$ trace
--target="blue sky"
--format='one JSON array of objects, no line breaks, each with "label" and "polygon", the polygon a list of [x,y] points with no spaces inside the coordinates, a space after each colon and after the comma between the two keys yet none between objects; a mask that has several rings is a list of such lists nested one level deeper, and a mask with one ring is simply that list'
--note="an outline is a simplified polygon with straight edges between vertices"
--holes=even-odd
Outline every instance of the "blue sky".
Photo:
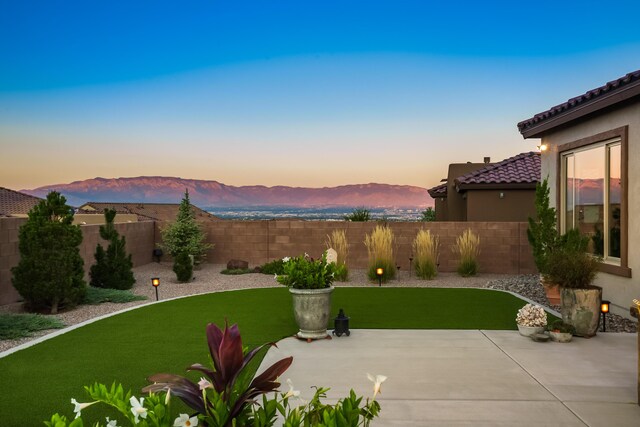
[{"label": "blue sky", "polygon": [[640,33],[637,26],[638,2],[560,2],[498,2],[320,1],[83,2],[63,1],[0,1],[0,175],[0,185],[18,189],[95,177],[158,175],[217,180],[232,185],[264,184],[320,187],[354,183],[381,182],[429,187],[437,184],[450,162],[479,161],[486,155],[498,160],[535,148],[536,141],[524,141],[515,128],[517,122],[640,67]]}]

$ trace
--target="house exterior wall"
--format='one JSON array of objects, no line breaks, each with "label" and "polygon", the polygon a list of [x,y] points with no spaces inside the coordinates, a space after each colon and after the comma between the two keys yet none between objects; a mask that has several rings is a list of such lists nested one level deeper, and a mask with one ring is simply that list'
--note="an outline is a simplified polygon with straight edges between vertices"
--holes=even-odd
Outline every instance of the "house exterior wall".
[{"label": "house exterior wall", "polygon": [[447,206],[447,221],[467,221],[467,203],[464,192],[460,193],[456,191],[455,183],[455,179],[459,177],[487,166],[485,163],[462,163],[458,164],[450,164],[449,167],[447,179],[447,196],[446,200]]},{"label": "house exterior wall", "polygon": [[[543,180],[548,175],[550,186],[550,198],[553,205],[558,208],[558,189],[557,184],[561,174],[557,169],[559,153],[558,146],[572,142],[628,125],[628,187],[627,191],[628,203],[628,266],[633,274],[640,274],[640,219],[638,215],[640,211],[640,157],[640,101],[621,108],[607,112],[545,135],[542,139],[542,143],[547,144],[549,149],[542,154],[541,176]],[[632,299],[640,297],[640,283],[637,279],[622,277],[613,274],[599,273],[594,284],[603,287],[603,297],[612,301],[612,312],[629,317],[629,309]]]},{"label": "house exterior wall", "polygon": [[436,216],[435,221],[447,221],[448,216],[447,209],[447,198],[438,198],[434,199],[434,207],[436,212]]},{"label": "house exterior wall", "polygon": [[[526,222],[529,217],[535,217],[535,189],[529,190],[467,190],[467,221],[497,221]],[[499,197],[502,193],[503,197]]]}]

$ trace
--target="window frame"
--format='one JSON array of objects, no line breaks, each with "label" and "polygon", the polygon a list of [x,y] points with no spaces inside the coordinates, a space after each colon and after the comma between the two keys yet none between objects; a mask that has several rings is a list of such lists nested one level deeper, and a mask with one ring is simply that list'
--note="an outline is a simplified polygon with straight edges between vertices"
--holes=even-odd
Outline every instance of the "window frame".
[{"label": "window frame", "polygon": [[[600,263],[600,271],[624,277],[631,277],[631,270],[628,266],[628,235],[629,231],[628,224],[628,125],[557,146],[556,181],[556,205],[558,214],[558,229],[564,231],[566,222],[565,217],[566,213],[565,186],[566,177],[563,163],[568,154],[585,150],[590,147],[605,146],[605,158],[609,160],[609,150],[606,146],[620,145],[621,153],[621,175],[620,238],[621,242],[619,263],[605,262]],[[609,192],[608,189],[605,193],[604,204],[609,203]],[[606,162],[605,175],[609,172],[609,162]],[[604,219],[606,226],[608,219],[607,214]],[[605,176],[607,184],[609,176]]]}]

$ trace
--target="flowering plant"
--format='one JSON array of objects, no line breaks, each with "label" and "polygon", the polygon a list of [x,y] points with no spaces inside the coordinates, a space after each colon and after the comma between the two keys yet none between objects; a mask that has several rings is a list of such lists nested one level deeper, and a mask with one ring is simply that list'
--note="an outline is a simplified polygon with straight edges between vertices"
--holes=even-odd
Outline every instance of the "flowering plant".
[{"label": "flowering plant", "polygon": [[287,257],[283,258],[284,275],[275,275],[276,280],[280,283],[288,287],[292,287],[298,289],[318,289],[330,287],[334,279],[336,267],[334,263],[327,263],[325,253],[320,260],[314,260],[306,254],[291,258]]},{"label": "flowering plant", "polygon": [[545,311],[542,306],[531,304],[527,304],[519,310],[516,317],[516,323],[521,326],[542,327],[547,326],[547,316]]}]

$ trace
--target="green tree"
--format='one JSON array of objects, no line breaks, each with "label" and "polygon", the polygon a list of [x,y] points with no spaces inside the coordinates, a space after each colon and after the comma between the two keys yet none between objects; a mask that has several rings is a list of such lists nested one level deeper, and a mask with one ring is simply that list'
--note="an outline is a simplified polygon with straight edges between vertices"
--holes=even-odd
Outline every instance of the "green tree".
[{"label": "green tree", "polygon": [[436,220],[436,213],[434,208],[432,207],[427,207],[426,210],[422,211],[420,221],[427,222],[431,222]]},{"label": "green tree", "polygon": [[96,261],[90,268],[91,286],[102,288],[108,288],[124,290],[131,289],[135,281],[132,269],[133,266],[131,254],[127,254],[126,249],[126,240],[124,236],[120,237],[114,225],[114,219],[116,215],[116,211],[111,209],[105,209],[104,213],[105,219],[105,224],[100,226],[100,236],[105,240],[110,242],[106,250],[98,243],[94,256]]},{"label": "green tree", "polygon": [[12,269],[12,284],[24,299],[28,308],[32,310],[49,309],[52,314],[56,314],[60,307],[77,305],[86,293],[83,263],[78,247],[81,243],[83,237],[80,227],[73,224],[73,210],[67,205],[65,197],[56,192],[52,192],[29,212],[27,222],[22,225],[19,231],[19,249],[21,258],[17,266]]},{"label": "green tree", "polygon": [[[187,274],[183,273],[178,274],[177,269],[183,272],[186,257],[192,256],[195,263],[200,263],[206,255],[206,251],[214,246],[205,242],[205,234],[195,219],[195,215],[190,202],[188,190],[185,190],[185,195],[181,202],[176,220],[162,230],[163,248],[168,251],[174,260],[174,272],[184,278]],[[180,281],[189,281],[191,275],[189,274],[189,279]]]},{"label": "green tree", "polygon": [[352,211],[353,212],[344,216],[345,221],[360,222],[366,222],[370,220],[370,211],[367,209],[363,207],[359,208],[357,208]]},{"label": "green tree", "polygon": [[559,237],[557,229],[557,220],[555,208],[550,207],[548,177],[536,185],[535,200],[536,218],[528,218],[529,225],[527,231],[528,240],[532,248],[535,263],[538,269],[541,274],[546,274],[547,270],[547,262],[550,254],[555,250],[559,243]]}]

